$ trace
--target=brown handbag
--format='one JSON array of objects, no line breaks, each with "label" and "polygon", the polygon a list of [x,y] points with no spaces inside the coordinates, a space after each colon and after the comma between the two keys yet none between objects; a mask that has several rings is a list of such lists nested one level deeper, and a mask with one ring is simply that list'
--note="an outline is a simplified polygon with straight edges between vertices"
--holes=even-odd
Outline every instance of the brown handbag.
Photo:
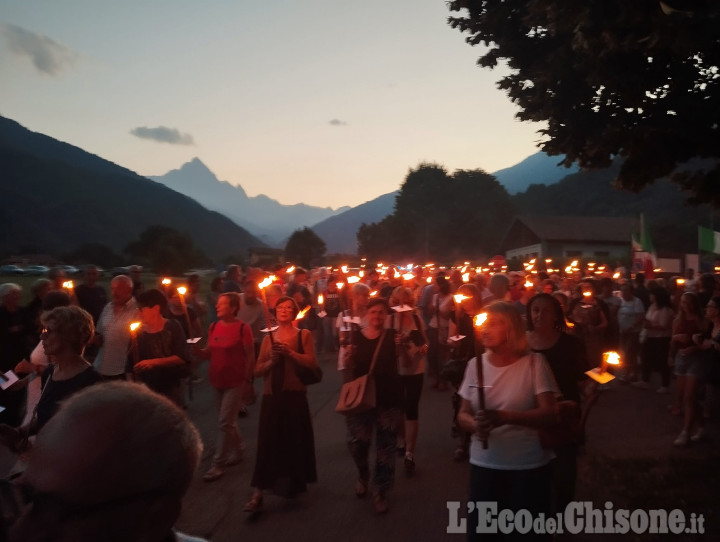
[{"label": "brown handbag", "polygon": [[361,413],[375,408],[376,402],[376,398],[375,383],[372,374],[380,349],[384,341],[386,331],[383,331],[374,353],[368,373],[349,382],[343,384],[335,411],[345,415],[351,415]]}]

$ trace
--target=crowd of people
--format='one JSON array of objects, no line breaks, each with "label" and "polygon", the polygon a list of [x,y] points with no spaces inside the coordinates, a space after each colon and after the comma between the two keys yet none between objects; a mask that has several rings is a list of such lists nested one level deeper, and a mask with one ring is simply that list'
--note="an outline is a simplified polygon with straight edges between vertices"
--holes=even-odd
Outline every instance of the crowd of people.
[{"label": "crowd of people", "polygon": [[[246,445],[236,422],[255,401],[254,379],[262,379],[257,445],[251,495],[244,509],[253,514],[263,510],[265,491],[292,498],[317,480],[313,429],[303,371],[319,370],[318,354],[334,358],[344,384],[369,374],[373,383],[375,408],[346,416],[346,444],[358,474],[353,490],[358,499],[370,495],[376,513],[387,513],[398,457],[409,477],[417,469],[422,392],[452,388],[453,419],[447,420],[458,440],[453,459],[471,463],[471,499],[499,501],[503,507],[549,513],[563,508],[574,496],[578,451],[583,442],[584,422],[599,390],[584,372],[602,365],[603,352],[618,350],[623,363],[614,375],[641,390],[653,387],[653,373],[660,374],[656,393],[673,392],[667,415],[682,416],[682,429],[674,443],[678,447],[703,440],[708,399],[720,378],[720,285],[711,273],[696,280],[679,277],[645,280],[641,272],[630,278],[622,271],[574,270],[564,275],[544,270],[494,271],[468,268],[382,267],[371,269],[275,267],[267,270],[232,265],[210,282],[209,293],[202,292],[200,275],[189,275],[182,291],[168,279],[144,285],[139,275],[113,277],[109,297],[98,281],[98,269],[87,267],[84,283],[71,289],[55,276],[36,282],[31,303],[21,307],[21,287],[11,283],[0,285],[0,372],[15,371],[19,382],[0,392],[0,440],[14,452],[32,457],[32,443],[39,430],[64,410],[59,406],[72,395],[89,396],[83,389],[130,380],[150,390],[180,412],[187,407],[194,386],[201,383],[199,364],[208,359],[208,378],[215,397],[218,425],[214,456],[202,479],[212,483],[243,458]],[[481,312],[487,317],[482,324],[474,321]],[[369,461],[374,438],[375,462]]]}]

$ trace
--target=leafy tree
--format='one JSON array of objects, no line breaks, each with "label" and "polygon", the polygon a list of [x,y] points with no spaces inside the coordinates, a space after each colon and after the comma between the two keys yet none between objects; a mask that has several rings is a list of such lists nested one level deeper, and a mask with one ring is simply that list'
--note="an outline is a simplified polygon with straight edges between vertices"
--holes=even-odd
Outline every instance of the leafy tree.
[{"label": "leafy tree", "polygon": [[88,243],[81,246],[74,251],[64,255],[62,259],[75,264],[96,264],[108,268],[119,266],[123,264],[123,258],[112,250],[109,246],[99,243]]},{"label": "leafy tree", "polygon": [[[463,13],[449,18],[449,25],[467,34],[468,44],[485,46],[477,64],[492,69],[504,60],[512,71],[497,83],[521,109],[517,116],[520,120],[547,123],[540,146],[549,155],[565,154],[564,165],[576,162],[583,168],[606,168],[617,155],[625,158],[615,180],[617,186],[636,191],[666,175],[692,194],[690,202],[720,204],[720,192],[716,188],[720,179],[720,34],[720,10],[718,3],[645,0],[587,0],[570,4],[561,0],[450,0],[449,10]],[[696,6],[692,11],[674,11],[670,5]]]},{"label": "leafy tree", "polygon": [[152,225],[145,229],[140,235],[139,239],[127,245],[124,251],[134,262],[149,266],[158,273],[179,275],[190,268],[208,265],[212,263],[200,249],[196,248],[192,239],[189,234],[161,225]]},{"label": "leafy tree", "polygon": [[315,263],[319,263],[325,254],[326,250],[326,244],[314,231],[307,227],[301,229],[295,230],[288,240],[285,249],[285,256],[289,261],[296,262],[305,267],[309,267]]},{"label": "leafy tree", "polygon": [[508,225],[512,216],[512,207],[509,195],[493,176],[481,170],[458,170],[450,176],[442,166],[424,163],[409,172],[396,198],[394,213],[377,223],[361,225],[357,235],[360,253],[372,260],[394,258],[424,261],[431,259],[454,260],[488,255],[496,249],[504,232],[503,225]]}]

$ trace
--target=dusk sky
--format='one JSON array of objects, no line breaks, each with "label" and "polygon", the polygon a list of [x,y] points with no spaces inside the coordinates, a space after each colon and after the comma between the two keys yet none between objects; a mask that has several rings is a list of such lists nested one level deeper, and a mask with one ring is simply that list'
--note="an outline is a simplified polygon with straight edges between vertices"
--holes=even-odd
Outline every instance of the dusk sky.
[{"label": "dusk sky", "polygon": [[465,43],[463,34],[447,25],[448,12],[445,0],[348,1],[342,0],[186,1],[7,0],[0,13],[0,114],[36,131],[77,146],[144,175],[162,175],[197,156],[222,180],[241,185],[252,196],[263,193],[285,204],[301,203],[330,207],[354,206],[399,188],[408,170],[423,161],[441,163],[450,170],[481,168],[489,172],[508,167],[535,153],[541,126],[515,121],[516,108],[494,84],[503,73],[476,67],[480,50]]}]

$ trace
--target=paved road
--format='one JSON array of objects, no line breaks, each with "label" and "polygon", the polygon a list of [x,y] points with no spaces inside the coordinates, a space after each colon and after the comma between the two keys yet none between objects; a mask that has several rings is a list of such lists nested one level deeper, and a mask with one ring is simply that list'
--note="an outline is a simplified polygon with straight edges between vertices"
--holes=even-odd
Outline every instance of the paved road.
[{"label": "paved road", "polygon": [[451,461],[455,443],[450,437],[451,404],[449,391],[440,392],[426,388],[421,401],[421,428],[416,460],[418,469],[412,478],[406,477],[399,460],[395,488],[389,495],[390,512],[383,517],[376,514],[369,499],[358,499],[354,494],[356,472],[345,443],[344,418],[333,411],[341,383],[332,359],[322,360],[325,377],[321,383],[311,387],[308,395],[315,431],[319,483],[310,487],[308,493],[293,500],[287,500],[270,495],[266,497],[265,512],[252,521],[241,509],[251,494],[250,483],[254,461],[259,405],[252,406],[250,415],[239,423],[247,447],[246,460],[238,466],[228,469],[224,477],[212,483],[202,482],[201,473],[208,465],[214,446],[215,414],[206,382],[201,383],[189,411],[207,443],[202,466],[188,494],[178,528],[184,532],[209,538],[215,542],[282,540],[291,537],[294,542],[338,539],[346,542],[374,540],[445,540],[448,517],[446,500],[467,500],[468,466]]},{"label": "paved road", "polygon": [[[212,454],[215,435],[215,415],[207,382],[201,383],[189,411],[207,443],[202,467],[190,489],[178,527],[187,533],[205,537],[217,542],[283,540],[291,536],[295,542],[322,540],[364,541],[407,540],[465,540],[463,535],[446,534],[448,520],[447,501],[467,501],[468,466],[451,461],[455,443],[450,437],[450,392],[438,392],[426,387],[422,396],[420,412],[421,427],[417,456],[418,470],[412,478],[406,477],[399,460],[395,488],[389,496],[390,512],[384,516],[376,515],[369,500],[358,500],[353,492],[356,473],[345,444],[344,419],[333,411],[341,383],[332,359],[322,361],[325,374],[323,382],[310,388],[309,397],[315,432],[319,482],[305,495],[290,501],[274,496],[266,497],[266,511],[254,520],[241,511],[251,492],[249,484],[253,466],[259,405],[252,407],[250,415],[239,422],[247,447],[246,462],[227,470],[224,478],[212,483],[204,483],[200,477]],[[681,461],[683,457],[704,457],[711,448],[716,427],[710,426],[711,439],[704,444],[685,449],[674,449],[672,442],[680,427],[680,419],[668,415],[665,408],[670,396],[657,394],[651,390],[640,390],[616,381],[601,397],[588,422],[588,437],[585,454],[581,458],[581,473],[599,456],[614,458],[655,458],[665,463]],[[578,499],[595,500],[602,492],[580,479],[578,486]]]}]

